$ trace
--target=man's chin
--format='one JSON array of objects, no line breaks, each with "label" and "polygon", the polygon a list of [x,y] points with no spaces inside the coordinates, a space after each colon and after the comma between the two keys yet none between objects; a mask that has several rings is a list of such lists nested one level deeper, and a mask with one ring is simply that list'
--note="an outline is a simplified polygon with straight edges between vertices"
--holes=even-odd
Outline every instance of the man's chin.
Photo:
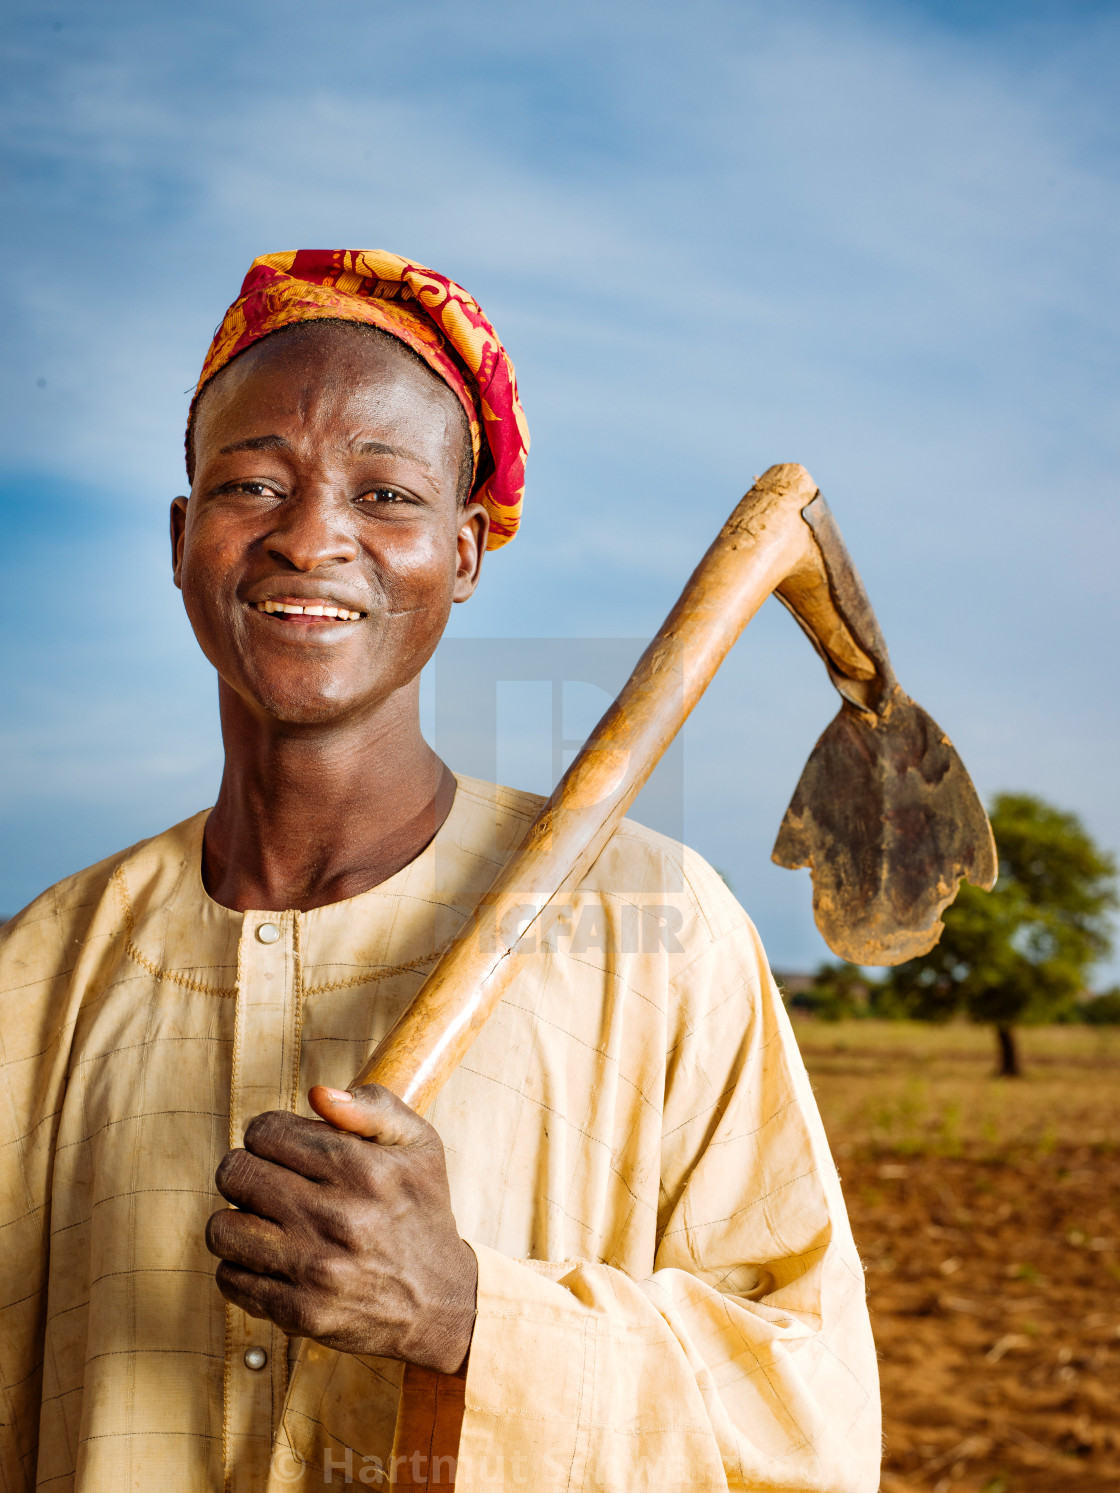
[{"label": "man's chin", "polygon": [[242,704],[260,725],[301,729],[341,727],[377,709],[385,697],[378,691],[356,697],[271,688],[256,681],[247,687],[244,683],[234,691]]},{"label": "man's chin", "polygon": [[257,702],[257,708],[265,718],[278,726],[300,729],[343,727],[376,708],[375,702],[357,701],[318,700],[314,701],[285,701]]},{"label": "man's chin", "polygon": [[316,729],[329,728],[333,726],[343,726],[360,712],[353,709],[341,708],[334,704],[328,705],[324,704],[316,707],[283,705],[263,709],[262,713],[266,719],[281,727]]}]

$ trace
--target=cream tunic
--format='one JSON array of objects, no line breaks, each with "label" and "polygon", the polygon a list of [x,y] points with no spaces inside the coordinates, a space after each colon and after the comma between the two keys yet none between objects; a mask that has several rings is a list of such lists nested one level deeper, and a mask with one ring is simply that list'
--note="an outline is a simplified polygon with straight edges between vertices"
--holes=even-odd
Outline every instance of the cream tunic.
[{"label": "cream tunic", "polygon": [[[444,1141],[458,1226],[480,1258],[479,1312],[467,1370],[457,1489],[483,1489],[873,1490],[878,1484],[878,1382],[859,1262],[807,1078],[754,928],[718,878],[700,858],[627,821],[541,936],[526,938],[517,983],[429,1114]],[[208,898],[199,876],[205,813],[53,887],[0,932],[0,1484],[4,1489],[250,1491],[384,1484],[397,1413],[401,1365],[301,1344],[292,1351],[281,1331],[222,1302],[203,1237],[218,1160],[260,1110],[305,1107],[311,1083],[347,1084],[525,831],[539,799],[462,778],[451,813],[431,847],[386,883],[353,899],[309,912],[231,912]],[[250,1348],[264,1349],[264,1369],[245,1366]]]}]

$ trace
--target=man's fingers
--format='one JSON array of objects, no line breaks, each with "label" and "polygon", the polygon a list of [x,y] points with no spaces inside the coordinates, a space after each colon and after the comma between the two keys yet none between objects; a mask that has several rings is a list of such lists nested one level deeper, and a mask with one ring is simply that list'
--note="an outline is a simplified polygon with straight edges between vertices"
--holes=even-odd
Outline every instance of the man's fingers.
[{"label": "man's fingers", "polygon": [[313,1120],[282,1111],[268,1111],[253,1118],[244,1131],[244,1148],[253,1156],[272,1163],[313,1182],[324,1182],[337,1180],[347,1142],[332,1128]]},{"label": "man's fingers", "polygon": [[216,1186],[223,1197],[237,1207],[267,1219],[283,1222],[295,1211],[313,1205],[315,1199],[314,1184],[289,1167],[243,1149],[228,1151],[215,1173]]},{"label": "man's fingers", "polygon": [[310,1089],[308,1096],[311,1107],[334,1128],[388,1146],[410,1146],[430,1143],[435,1132],[415,1111],[381,1085],[371,1084],[349,1091],[317,1085]]},{"label": "man's fingers", "polygon": [[214,1214],[208,1221],[205,1235],[207,1247],[215,1256],[261,1274],[289,1275],[291,1249],[283,1230],[271,1221],[234,1209],[225,1209]]},{"label": "man's fingers", "polygon": [[218,1267],[215,1279],[222,1296],[252,1316],[260,1318],[270,1318],[282,1326],[280,1319],[286,1299],[285,1290],[280,1282],[224,1260]]}]

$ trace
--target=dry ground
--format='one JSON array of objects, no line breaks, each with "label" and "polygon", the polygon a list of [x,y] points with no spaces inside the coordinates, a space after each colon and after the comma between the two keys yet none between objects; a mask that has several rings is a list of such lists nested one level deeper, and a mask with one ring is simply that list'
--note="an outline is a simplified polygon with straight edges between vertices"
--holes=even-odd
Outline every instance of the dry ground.
[{"label": "dry ground", "polygon": [[994,1040],[984,1029],[854,1021],[834,1025],[803,1020],[796,1026],[840,1170],[856,1237],[867,1268],[870,1305],[881,1361],[886,1449],[882,1493],[1087,1493],[1120,1488],[1120,1029],[1050,1028],[1024,1032],[1025,1078],[1011,1081],[993,1078]]}]

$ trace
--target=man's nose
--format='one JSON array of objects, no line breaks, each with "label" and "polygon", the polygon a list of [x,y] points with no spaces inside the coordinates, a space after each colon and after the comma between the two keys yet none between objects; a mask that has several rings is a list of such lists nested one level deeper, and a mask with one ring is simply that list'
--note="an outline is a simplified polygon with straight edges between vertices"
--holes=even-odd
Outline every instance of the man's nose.
[{"label": "man's nose", "polygon": [[322,487],[314,487],[292,497],[277,509],[277,525],[266,538],[265,544],[269,554],[302,572],[355,560],[359,553],[354,514],[349,501]]}]

